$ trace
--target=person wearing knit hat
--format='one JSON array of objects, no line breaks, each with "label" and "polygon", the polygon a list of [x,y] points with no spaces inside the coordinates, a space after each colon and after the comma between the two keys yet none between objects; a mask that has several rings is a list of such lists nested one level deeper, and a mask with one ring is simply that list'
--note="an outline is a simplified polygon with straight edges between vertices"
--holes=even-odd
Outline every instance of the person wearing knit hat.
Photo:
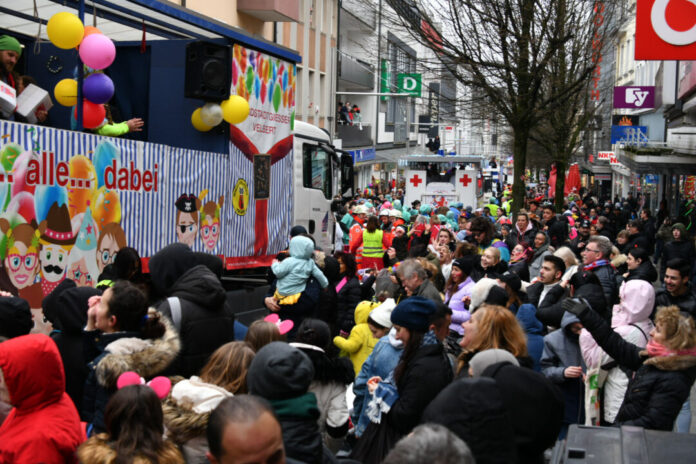
[{"label": "person wearing knit hat", "polygon": [[[433,301],[423,297],[413,296],[400,302],[391,313],[391,322],[395,325],[397,339],[402,341],[404,345],[403,353],[398,364],[386,382],[381,377],[372,377],[367,382],[367,389],[374,396],[368,407],[367,415],[371,420],[353,448],[350,458],[365,463],[378,463],[382,461],[391,447],[403,436],[408,435],[419,422],[426,406],[451,382],[453,375],[451,364],[443,346],[434,333],[429,327],[437,309]],[[377,431],[383,427],[387,429]]]},{"label": "person wearing knit hat", "polygon": [[12,296],[0,296],[0,342],[4,339],[9,339],[23,335],[28,335],[33,326],[32,314],[28,302],[24,299]]},{"label": "person wearing knit hat", "polygon": [[477,377],[481,376],[485,369],[492,365],[503,362],[511,363],[516,366],[520,366],[518,360],[509,352],[505,350],[493,348],[482,351],[473,356],[469,363],[469,373],[471,377]]},{"label": "person wearing knit hat", "polygon": [[322,440],[317,421],[320,415],[315,394],[307,392],[315,374],[313,364],[309,357],[300,350],[284,342],[273,342],[259,349],[250,365],[247,374],[247,384],[249,393],[263,398],[269,402],[277,416],[281,426],[286,453],[290,458],[309,463],[317,463],[322,462],[323,449]]},{"label": "person wearing knit hat", "polygon": [[22,46],[17,39],[8,35],[0,35],[0,80],[10,85],[17,90],[18,84],[12,74],[17,62],[21,56],[22,52]]},{"label": "person wearing knit hat", "polygon": [[391,322],[395,325],[411,330],[421,332],[427,332],[430,322],[430,318],[436,309],[434,302],[427,298],[418,296],[414,296],[404,300],[397,305],[391,313]]},{"label": "person wearing knit hat", "polygon": [[372,321],[382,327],[388,329],[392,328],[392,323],[390,318],[393,310],[396,306],[396,304],[393,298],[387,298],[385,301],[374,309],[373,309],[368,318],[368,322]]}]

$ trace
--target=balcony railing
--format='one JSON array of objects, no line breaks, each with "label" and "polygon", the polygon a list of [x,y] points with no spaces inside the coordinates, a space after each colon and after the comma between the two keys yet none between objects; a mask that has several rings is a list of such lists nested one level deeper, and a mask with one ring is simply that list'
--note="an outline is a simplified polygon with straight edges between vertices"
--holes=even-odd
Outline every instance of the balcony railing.
[{"label": "balcony railing", "polygon": [[338,67],[339,85],[354,89],[372,89],[374,86],[374,78],[375,68],[370,64],[357,59],[349,55],[339,51],[338,54]]},{"label": "balcony railing", "polygon": [[361,123],[351,125],[345,124],[337,124],[337,138],[342,139],[342,144],[344,148],[350,148],[370,146],[373,144],[372,135],[372,130],[371,125],[362,123]]}]

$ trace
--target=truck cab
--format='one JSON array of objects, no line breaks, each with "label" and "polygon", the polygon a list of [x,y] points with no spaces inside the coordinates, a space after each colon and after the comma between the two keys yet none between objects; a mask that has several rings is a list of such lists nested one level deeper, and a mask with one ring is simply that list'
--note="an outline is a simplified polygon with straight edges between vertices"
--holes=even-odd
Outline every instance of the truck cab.
[{"label": "truck cab", "polygon": [[315,240],[317,246],[327,252],[333,252],[336,225],[331,206],[334,198],[352,195],[353,169],[351,156],[339,152],[332,146],[329,135],[323,130],[313,125],[295,120],[294,131],[294,146],[293,177],[294,186],[293,211],[293,225],[303,225]]}]

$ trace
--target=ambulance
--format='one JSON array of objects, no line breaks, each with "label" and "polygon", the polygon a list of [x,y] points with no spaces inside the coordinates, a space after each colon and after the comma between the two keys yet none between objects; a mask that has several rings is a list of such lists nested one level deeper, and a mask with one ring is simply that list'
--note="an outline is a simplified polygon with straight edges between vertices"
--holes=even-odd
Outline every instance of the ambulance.
[{"label": "ambulance", "polygon": [[398,162],[403,169],[405,182],[404,199],[404,205],[410,205],[415,201],[420,201],[422,205],[429,204],[440,206],[446,206],[455,203],[462,203],[464,207],[468,206],[477,207],[477,199],[481,196],[480,177],[482,157],[476,156],[450,156],[428,155],[413,155],[403,158]]}]

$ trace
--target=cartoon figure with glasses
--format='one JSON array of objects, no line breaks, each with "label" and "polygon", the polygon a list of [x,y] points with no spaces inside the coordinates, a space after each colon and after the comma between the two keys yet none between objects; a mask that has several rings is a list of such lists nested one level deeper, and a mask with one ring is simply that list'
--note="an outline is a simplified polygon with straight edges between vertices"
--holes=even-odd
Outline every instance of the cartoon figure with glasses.
[{"label": "cartoon figure with glasses", "polygon": [[3,263],[11,283],[17,290],[17,295],[29,302],[35,321],[41,322],[42,318],[41,303],[43,299],[42,284],[36,280],[40,269],[39,262],[39,254],[41,247],[39,240],[40,234],[35,223],[29,224],[24,223],[16,225],[12,228],[9,221],[4,218],[0,218],[0,229],[5,236],[5,246],[2,251],[4,256]]},{"label": "cartoon figure with glasses", "polygon": [[96,260],[100,275],[106,266],[113,263],[115,257],[118,251],[127,246],[127,242],[124,230],[118,223],[113,222],[104,225],[101,230],[97,243],[97,253]]},{"label": "cartoon figure with glasses", "polygon": [[[206,202],[200,209],[200,238],[204,246],[205,251],[211,252],[215,250],[220,234],[220,225],[221,211],[224,201],[224,196],[220,196],[217,203],[210,201]],[[201,194],[200,201],[202,201],[209,191],[205,190]]]},{"label": "cartoon figure with glasses", "polygon": [[202,201],[193,194],[183,194],[176,200],[175,205],[177,209],[176,220],[176,233],[178,242],[183,243],[193,248],[194,242],[198,232],[198,227],[199,211]]}]

